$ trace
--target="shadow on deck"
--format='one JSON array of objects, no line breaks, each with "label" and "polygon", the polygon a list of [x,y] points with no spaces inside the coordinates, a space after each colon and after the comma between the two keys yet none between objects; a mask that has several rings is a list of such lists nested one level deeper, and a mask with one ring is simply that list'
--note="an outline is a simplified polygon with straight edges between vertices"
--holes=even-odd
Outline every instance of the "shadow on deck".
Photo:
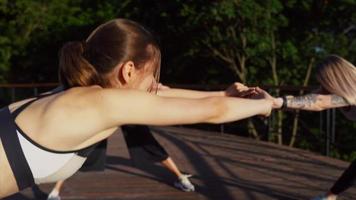
[{"label": "shadow on deck", "polygon": [[[171,186],[175,177],[161,166],[137,161],[133,162],[130,158],[121,134],[114,134],[109,140],[107,163],[107,169],[103,172],[79,172],[66,182],[62,194],[62,199],[77,199],[154,200],[196,199],[233,200],[270,200],[275,199],[288,200],[307,199],[326,191],[348,165],[348,163],[301,150],[229,135],[182,128],[168,127],[156,127],[152,128],[155,136],[166,149],[178,165],[181,170],[193,174],[192,182],[196,185],[196,192],[192,193],[182,192]],[[34,198],[30,189],[14,196],[10,200],[29,200]],[[356,199],[356,188],[351,188],[339,199]],[[40,185],[42,190],[48,192],[54,184]],[[133,166],[139,166],[139,169]]]}]

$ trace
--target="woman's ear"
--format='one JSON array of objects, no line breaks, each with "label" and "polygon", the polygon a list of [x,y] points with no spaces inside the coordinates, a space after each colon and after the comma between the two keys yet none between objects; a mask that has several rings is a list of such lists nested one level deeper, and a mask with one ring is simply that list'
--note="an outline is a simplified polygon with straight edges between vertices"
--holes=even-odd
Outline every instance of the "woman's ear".
[{"label": "woman's ear", "polygon": [[123,63],[122,67],[120,69],[119,74],[119,80],[124,82],[122,83],[125,84],[130,83],[135,75],[135,66],[133,62],[132,61],[128,61],[128,62]]}]

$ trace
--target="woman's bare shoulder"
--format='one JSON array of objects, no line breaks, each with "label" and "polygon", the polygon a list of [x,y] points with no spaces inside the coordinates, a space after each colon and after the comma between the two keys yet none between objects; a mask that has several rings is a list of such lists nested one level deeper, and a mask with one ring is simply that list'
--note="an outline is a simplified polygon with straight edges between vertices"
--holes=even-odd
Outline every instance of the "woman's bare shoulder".
[{"label": "woman's bare shoulder", "polygon": [[[99,93],[104,89],[99,86],[91,86],[89,87],[75,87],[53,94],[53,98],[52,99],[48,99],[48,101],[52,101],[52,103],[64,103],[70,105],[82,105],[86,102],[88,102]],[[51,97],[52,95],[48,96]]]}]

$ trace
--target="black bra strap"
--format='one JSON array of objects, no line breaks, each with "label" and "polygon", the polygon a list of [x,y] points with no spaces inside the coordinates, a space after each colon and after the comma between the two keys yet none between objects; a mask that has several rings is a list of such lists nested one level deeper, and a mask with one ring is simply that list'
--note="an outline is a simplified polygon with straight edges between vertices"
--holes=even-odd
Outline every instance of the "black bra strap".
[{"label": "black bra strap", "polygon": [[35,98],[35,99],[29,101],[25,103],[19,107],[14,111],[10,114],[13,116],[13,119],[17,119],[15,118],[26,108],[31,104],[37,100],[39,98]]},{"label": "black bra strap", "polygon": [[12,113],[13,119],[17,119],[15,118],[25,109],[34,102],[42,98],[58,93],[63,91],[63,89],[59,87],[53,90],[49,93],[43,94],[41,94],[35,97],[36,98],[25,103],[19,107],[14,111]]},{"label": "black bra strap", "polygon": [[[85,148],[73,151],[56,151],[49,149],[46,148],[39,145],[30,138],[25,134],[23,134],[24,137],[33,144],[43,150],[55,153],[74,153],[76,152],[79,156],[83,157],[87,157],[95,148],[99,143],[95,144]],[[12,119],[15,121],[16,117],[25,109],[34,102],[42,98],[58,93],[63,91],[64,90],[61,86],[56,88],[49,93],[43,94],[38,96],[32,100],[29,101],[25,103],[19,107],[14,111],[11,113],[10,117],[10,119],[12,115]],[[20,127],[16,127],[17,126],[15,122],[14,121],[15,128],[13,129],[15,130],[19,129],[20,132],[21,130],[21,128]],[[0,130],[1,132],[1,128]]]},{"label": "black bra strap", "polygon": [[16,128],[8,107],[6,107],[0,110],[0,137],[7,157],[12,171],[16,180],[17,185],[20,191],[35,184],[33,176],[24,154],[18,137],[16,132]]}]

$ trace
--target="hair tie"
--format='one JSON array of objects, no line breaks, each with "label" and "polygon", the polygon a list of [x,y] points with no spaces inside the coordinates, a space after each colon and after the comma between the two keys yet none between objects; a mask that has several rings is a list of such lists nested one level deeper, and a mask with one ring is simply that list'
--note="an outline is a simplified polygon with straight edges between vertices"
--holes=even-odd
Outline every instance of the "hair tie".
[{"label": "hair tie", "polygon": [[279,109],[283,109],[281,110],[288,108],[287,99],[287,97],[285,96],[282,97],[283,102],[281,108]]}]

